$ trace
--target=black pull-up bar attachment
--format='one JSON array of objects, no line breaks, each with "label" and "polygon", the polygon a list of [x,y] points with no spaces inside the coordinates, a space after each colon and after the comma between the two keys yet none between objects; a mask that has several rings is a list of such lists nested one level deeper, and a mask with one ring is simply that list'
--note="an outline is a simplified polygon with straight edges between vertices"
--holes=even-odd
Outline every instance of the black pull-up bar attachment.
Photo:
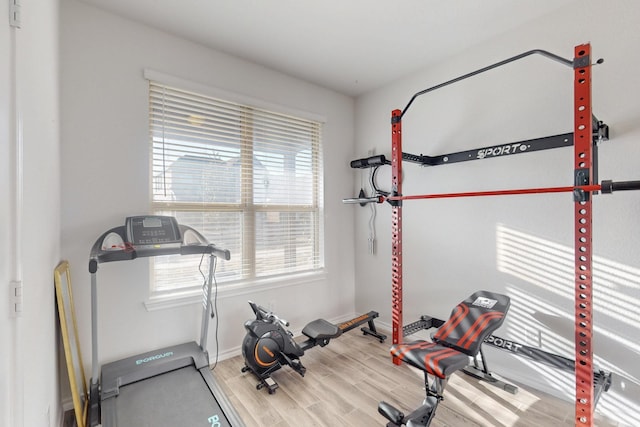
[{"label": "black pull-up bar attachment", "polygon": [[[574,61],[564,58],[544,50],[539,49],[535,49],[520,54],[493,64],[471,72],[421,91],[414,94],[401,113],[400,118],[404,115],[417,97],[427,93],[474,76],[521,59],[534,54],[538,54],[565,65],[571,68],[574,68]],[[596,62],[600,64],[604,61],[600,59]]]}]

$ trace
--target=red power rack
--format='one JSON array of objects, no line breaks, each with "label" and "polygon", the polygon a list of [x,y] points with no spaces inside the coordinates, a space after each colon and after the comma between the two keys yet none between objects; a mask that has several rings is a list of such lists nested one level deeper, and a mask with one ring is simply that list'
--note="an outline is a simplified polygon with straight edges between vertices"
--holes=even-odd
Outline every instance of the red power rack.
[{"label": "red power rack", "polygon": [[[402,196],[402,116],[414,100],[416,96],[518,59],[533,53],[542,53],[558,61],[556,56],[543,51],[532,51],[450,81],[414,95],[404,111],[393,110],[391,119],[392,131],[391,165],[392,169],[392,193],[385,199],[392,204],[392,330],[393,344],[400,344],[403,339],[403,284],[402,239],[402,201],[407,199],[521,194],[568,191],[574,193],[575,207],[575,334],[576,426],[593,426],[594,396],[594,386],[592,340],[592,213],[591,192],[601,190],[602,186],[593,183],[593,137],[591,95],[591,49],[589,44],[575,46],[575,56],[572,65],[574,69],[575,117],[574,129],[575,177],[575,185],[571,187],[532,189],[416,196]],[[394,359],[394,364],[400,364],[400,360]]]}]

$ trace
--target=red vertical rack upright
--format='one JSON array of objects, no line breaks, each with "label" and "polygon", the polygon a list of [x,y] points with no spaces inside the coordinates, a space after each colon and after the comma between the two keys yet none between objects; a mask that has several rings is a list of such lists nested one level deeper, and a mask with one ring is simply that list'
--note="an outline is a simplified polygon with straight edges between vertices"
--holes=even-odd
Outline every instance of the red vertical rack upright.
[{"label": "red vertical rack upright", "polygon": [[[590,193],[575,193],[575,354],[576,398],[575,407],[576,411],[575,420],[577,426],[593,426],[594,394],[593,369],[592,333],[592,198]],[[592,183],[593,177],[591,82],[591,56],[589,44],[575,46],[574,67],[574,161],[576,185],[588,185]]]},{"label": "red vertical rack upright", "polygon": [[[398,344],[402,342],[403,334],[403,279],[402,246],[402,200],[393,203],[392,214],[392,334],[393,344]],[[395,195],[402,195],[402,129],[401,118],[402,114],[400,110],[393,110],[392,115],[392,193]],[[393,363],[397,365],[401,363],[399,359],[394,358]]]}]

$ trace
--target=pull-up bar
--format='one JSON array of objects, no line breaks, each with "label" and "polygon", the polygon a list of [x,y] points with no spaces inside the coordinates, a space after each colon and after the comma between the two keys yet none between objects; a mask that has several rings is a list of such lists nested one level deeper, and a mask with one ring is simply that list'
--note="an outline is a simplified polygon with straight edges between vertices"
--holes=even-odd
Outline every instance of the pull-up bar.
[{"label": "pull-up bar", "polygon": [[495,190],[468,192],[444,193],[405,196],[395,195],[352,198],[343,199],[343,203],[351,204],[374,203],[382,203],[386,201],[393,205],[398,204],[398,202],[406,200],[453,198],[492,196],[518,195],[531,194],[556,193],[568,192],[579,193],[587,193],[599,191],[605,194],[607,194],[617,191],[640,190],[640,181],[628,181],[614,182],[610,180],[606,180],[599,184],[576,186],[551,187],[527,188],[523,189]]},{"label": "pull-up bar", "polygon": [[[418,92],[412,96],[412,97],[400,114],[400,118],[402,118],[416,98],[427,93],[461,81],[474,76],[524,58],[536,54],[543,56],[567,66],[573,69],[574,62],[544,50],[539,49],[535,49],[514,56],[482,68],[463,75]],[[600,59],[596,62],[600,64],[604,61]]]}]

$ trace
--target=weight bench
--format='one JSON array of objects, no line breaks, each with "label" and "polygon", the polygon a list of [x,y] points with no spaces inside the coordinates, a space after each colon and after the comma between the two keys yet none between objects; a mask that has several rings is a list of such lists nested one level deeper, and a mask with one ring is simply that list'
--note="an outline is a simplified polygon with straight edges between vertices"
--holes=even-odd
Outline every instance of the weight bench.
[{"label": "weight bench", "polygon": [[[485,339],[494,331],[502,325],[510,305],[510,300],[507,296],[487,291],[478,291],[457,305],[450,317],[440,328],[430,341],[420,340],[391,346],[391,355],[423,371],[426,393],[426,398],[420,407],[406,415],[385,401],[379,403],[378,410],[389,422],[386,427],[428,427],[435,414],[437,406],[442,399],[444,390],[451,374],[469,365],[470,357],[475,359]],[[429,383],[429,376],[433,376],[433,382]]]}]

